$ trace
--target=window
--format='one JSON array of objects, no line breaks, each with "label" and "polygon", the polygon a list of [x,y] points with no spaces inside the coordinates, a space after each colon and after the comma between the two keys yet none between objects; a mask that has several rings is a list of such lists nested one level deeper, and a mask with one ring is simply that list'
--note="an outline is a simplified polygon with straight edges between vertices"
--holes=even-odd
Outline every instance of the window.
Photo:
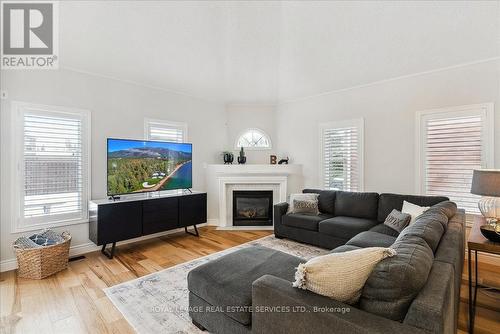
[{"label": "window", "polygon": [[187,141],[187,124],[179,122],[173,122],[157,120],[145,119],[145,137],[148,139],[153,140],[173,142],[179,142],[181,143]]},{"label": "window", "polygon": [[427,111],[417,113],[417,160],[420,166],[417,170],[417,187],[423,195],[443,195],[448,197],[467,212],[474,214],[479,213],[477,203],[480,197],[470,193],[472,177],[472,171],[476,169],[493,167],[493,104],[483,104]]},{"label": "window", "polygon": [[272,147],[270,137],[260,129],[247,129],[239,136],[236,142],[236,148],[240,148],[242,147],[252,149],[269,149]]},{"label": "window", "polygon": [[17,147],[14,151],[16,155],[16,167],[18,178],[18,198],[16,202],[18,206],[15,230],[19,231],[34,229],[46,226],[56,226],[85,222],[89,219],[87,205],[89,198],[89,112],[80,110],[49,106],[45,106],[13,102],[15,127],[18,131],[17,138],[14,142]]},{"label": "window", "polygon": [[363,185],[363,119],[358,119],[346,121],[320,124],[320,149],[321,153],[320,166],[320,182],[325,189],[330,189],[348,191],[363,191]]}]

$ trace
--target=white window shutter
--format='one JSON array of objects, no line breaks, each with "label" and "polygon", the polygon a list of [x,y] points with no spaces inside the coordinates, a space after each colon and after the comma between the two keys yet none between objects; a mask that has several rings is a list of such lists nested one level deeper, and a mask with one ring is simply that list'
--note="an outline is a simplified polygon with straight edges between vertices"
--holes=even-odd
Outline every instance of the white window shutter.
[{"label": "white window shutter", "polygon": [[181,143],[186,141],[186,136],[187,128],[186,124],[182,123],[177,123],[156,121],[152,121],[146,120],[146,135],[148,139],[152,140],[172,142],[176,142]]},{"label": "white window shutter", "polygon": [[21,162],[22,187],[20,203],[21,213],[21,220],[24,226],[35,226],[45,224],[54,224],[86,219],[87,215],[88,187],[88,163],[86,139],[87,127],[86,115],[79,113],[58,112],[56,107],[42,107],[21,105],[20,120],[22,124],[22,152],[20,152]]},{"label": "white window shutter", "polygon": [[321,136],[322,148],[322,184],[325,189],[333,189],[347,191],[362,191],[362,185],[362,126],[357,122],[348,122],[352,124],[343,124],[336,125],[332,124],[322,126]]},{"label": "white window shutter", "polygon": [[479,197],[470,193],[473,170],[483,168],[483,124],[484,120],[479,114],[470,116],[431,118],[425,121],[425,167],[424,174],[426,195],[443,195],[448,197],[460,207],[471,213],[479,213],[477,205]]}]

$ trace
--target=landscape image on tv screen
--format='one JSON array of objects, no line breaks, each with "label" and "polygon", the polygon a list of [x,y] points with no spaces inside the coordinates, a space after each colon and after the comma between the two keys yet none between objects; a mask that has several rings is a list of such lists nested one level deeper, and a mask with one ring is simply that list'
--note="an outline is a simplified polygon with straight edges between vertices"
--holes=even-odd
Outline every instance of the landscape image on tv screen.
[{"label": "landscape image on tv screen", "polygon": [[184,143],[114,139],[108,139],[107,146],[107,189],[108,195],[112,195],[155,191],[192,188],[192,144]]}]

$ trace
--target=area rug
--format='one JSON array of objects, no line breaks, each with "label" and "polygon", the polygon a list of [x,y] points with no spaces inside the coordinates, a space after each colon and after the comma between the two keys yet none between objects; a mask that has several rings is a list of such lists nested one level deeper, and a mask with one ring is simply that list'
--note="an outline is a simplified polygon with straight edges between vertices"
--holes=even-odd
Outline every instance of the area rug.
[{"label": "area rug", "polygon": [[190,270],[200,265],[240,249],[257,245],[264,246],[307,259],[325,254],[329,251],[319,248],[302,244],[289,240],[275,238],[274,236],[268,236],[263,238],[219,252],[165,269],[161,271],[110,287],[105,289],[105,293],[137,333],[145,334],[154,333],[204,333],[192,324],[188,312],[188,300],[187,275]]}]

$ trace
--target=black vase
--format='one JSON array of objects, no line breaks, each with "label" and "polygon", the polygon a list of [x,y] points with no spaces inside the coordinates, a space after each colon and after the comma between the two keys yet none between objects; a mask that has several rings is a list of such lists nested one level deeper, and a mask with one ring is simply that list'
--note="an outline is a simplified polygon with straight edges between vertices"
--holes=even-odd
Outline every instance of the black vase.
[{"label": "black vase", "polygon": [[245,164],[246,162],[246,157],[244,156],[239,156],[237,159],[238,163],[241,164]]},{"label": "black vase", "polygon": [[224,161],[224,164],[232,164],[234,160],[234,155],[231,153],[224,153],[223,157]]}]

